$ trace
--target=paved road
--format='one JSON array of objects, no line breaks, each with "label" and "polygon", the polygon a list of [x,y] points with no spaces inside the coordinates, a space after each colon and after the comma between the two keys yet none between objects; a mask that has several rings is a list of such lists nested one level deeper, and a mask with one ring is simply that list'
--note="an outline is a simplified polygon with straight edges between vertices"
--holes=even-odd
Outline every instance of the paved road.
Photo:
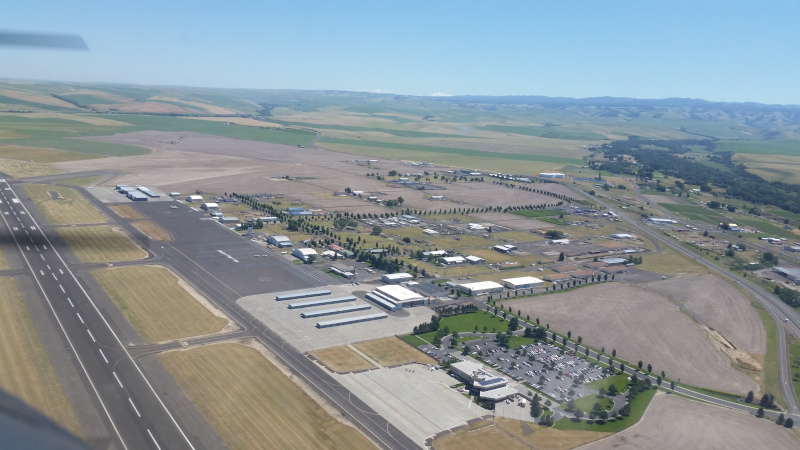
[{"label": "paved road", "polygon": [[75,276],[23,203],[19,201],[13,186],[4,180],[0,182],[0,214],[3,224],[2,232],[5,238],[13,241],[54,317],[66,343],[96,402],[97,407],[118,447],[126,449],[195,448],[170,412],[159,397],[137,363],[133,360],[109,321]]},{"label": "paved road", "polygon": [[[389,449],[406,449],[419,448],[422,444],[412,441],[387,420],[378,414],[330,375],[326,370],[320,367],[303,355],[276,333],[268,328],[236,303],[240,295],[174,246],[167,243],[155,245],[138,229],[126,221],[119,220],[116,224],[122,228],[138,243],[154,256],[140,263],[156,263],[169,267],[200,292],[217,307],[223,311],[239,325],[240,331],[230,334],[195,338],[185,340],[190,346],[239,338],[254,338],[272,351],[283,364],[291,370],[293,376],[299,377],[379,445]],[[143,356],[181,346],[177,341],[168,344],[135,346],[129,349],[135,360]],[[303,276],[317,281],[326,279],[325,275],[315,270],[289,263],[277,256],[270,256],[287,265],[287,270],[298,271]],[[91,203],[110,218],[117,216],[110,208],[82,189],[78,188]],[[263,247],[251,242],[244,236],[241,241],[253,246],[254,253],[265,253]],[[220,233],[229,233],[226,229]]]},{"label": "paved road", "polygon": [[[779,382],[782,392],[787,404],[787,416],[791,416],[796,420],[800,419],[800,408],[793,388],[786,337],[787,330],[796,336],[800,336],[800,317],[794,309],[746,278],[742,278],[699,257],[692,251],[679,242],[666,236],[659,230],[646,225],[638,220],[634,219],[623,213],[618,216],[644,234],[658,240],[672,249],[690,258],[725,278],[741,284],[769,313],[775,322],[778,334],[778,356]],[[709,396],[708,401],[742,409],[742,405],[723,401]],[[590,198],[610,210],[616,210],[610,205],[595,196]],[[588,195],[576,187],[568,184],[561,184],[581,194]],[[705,397],[700,394],[696,394],[697,397]],[[783,321],[789,319],[787,323]]]}]

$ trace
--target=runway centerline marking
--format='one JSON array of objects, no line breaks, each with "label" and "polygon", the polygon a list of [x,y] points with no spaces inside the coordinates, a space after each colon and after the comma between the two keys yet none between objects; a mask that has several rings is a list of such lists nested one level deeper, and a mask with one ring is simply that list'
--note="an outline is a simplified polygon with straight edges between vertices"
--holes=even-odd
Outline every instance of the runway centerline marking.
[{"label": "runway centerline marking", "polygon": [[71,307],[74,308],[74,305],[70,298],[67,298],[68,302],[69,302]]},{"label": "runway centerline marking", "polygon": [[105,362],[108,364],[109,361],[108,360],[102,351],[102,349],[98,349]]},{"label": "runway centerline marking", "polygon": [[157,441],[156,442],[155,438],[149,428],[147,431],[153,441],[153,442],[158,450],[161,450],[161,448]]},{"label": "runway centerline marking", "polygon": [[128,399],[133,409],[139,418],[141,418],[141,415],[138,410],[135,406],[131,398],[129,397]]},{"label": "runway centerline marking", "polygon": [[112,373],[118,383],[120,387],[124,389],[124,387],[117,375],[113,370]]},{"label": "runway centerline marking", "polygon": [[83,319],[82,318],[79,313],[76,313],[77,316],[82,324],[84,324],[85,323]]},{"label": "runway centerline marking", "polygon": [[87,332],[94,343],[96,343],[96,341],[94,337],[89,329],[87,329]]}]

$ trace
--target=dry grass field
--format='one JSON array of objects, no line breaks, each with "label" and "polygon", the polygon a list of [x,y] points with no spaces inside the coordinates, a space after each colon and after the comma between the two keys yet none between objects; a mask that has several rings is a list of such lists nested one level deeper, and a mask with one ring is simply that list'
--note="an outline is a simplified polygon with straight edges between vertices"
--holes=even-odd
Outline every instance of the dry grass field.
[{"label": "dry grass field", "polygon": [[186,117],[187,119],[198,120],[212,121],[219,122],[225,122],[234,123],[239,125],[259,127],[281,127],[284,125],[257,120],[251,118],[239,117]]},{"label": "dry grass field", "polygon": [[0,89],[0,95],[28,102],[37,103],[71,109],[78,109],[78,107],[62,100],[47,95],[17,90]]},{"label": "dry grass field", "polygon": [[103,176],[88,176],[86,177],[79,177],[66,179],[62,179],[58,180],[58,184],[73,186],[86,186],[94,184],[105,177]]},{"label": "dry grass field", "polygon": [[21,178],[50,175],[62,172],[49,164],[15,159],[0,158],[0,172],[5,173],[14,178]]},{"label": "dry grass field", "polygon": [[0,270],[5,270],[9,269],[9,265],[7,260],[1,250],[0,252]]},{"label": "dry grass field", "polygon": [[103,157],[102,155],[95,155],[70,151],[11,145],[0,145],[0,157],[3,158],[47,163],[93,159]]},{"label": "dry grass field", "polygon": [[363,342],[353,345],[359,350],[383,366],[392,366],[400,364],[415,362],[422,364],[435,364],[436,361],[396,337],[388,337],[386,338]]},{"label": "dry grass field", "polygon": [[73,411],[66,398],[32,322],[14,279],[9,277],[0,277],[0,357],[0,387],[26,402],[76,435],[82,435],[81,430]]},{"label": "dry grass field", "polygon": [[765,354],[766,350],[767,340],[763,323],[746,295],[727,282],[716,276],[703,276],[664,280],[648,283],[648,289],[679,302],[683,303],[688,310],[701,321],[718,332],[739,349],[751,353]]},{"label": "dry grass field", "polygon": [[124,234],[117,229],[107,226],[88,226],[84,227],[58,228],[58,231],[70,247],[73,252],[82,262],[91,263],[126,261],[145,258],[148,254],[136,245]]},{"label": "dry grass field", "polygon": [[800,156],[782,155],[770,155],[766,159],[764,155],[754,154],[736,153],[732,159],[737,163],[746,165],[748,171],[757,175],[769,181],[777,181],[796,184],[800,182]]},{"label": "dry grass field", "polygon": [[338,373],[344,373],[370,369],[375,369],[376,367],[360,355],[347,346],[338,346],[314,351],[310,353],[331,370]]},{"label": "dry grass field", "polygon": [[759,448],[783,449],[800,448],[800,436],[791,430],[777,426],[773,422],[763,419],[758,419],[751,415],[690,400],[681,397],[659,393],[654,397],[642,419],[638,424],[612,436],[581,448],[588,449],[684,449],[689,448],[704,449],[747,450]]},{"label": "dry grass field", "polygon": [[643,360],[645,364],[652,364],[656,371],[664,370],[670,378],[692,385],[745,395],[749,390],[758,391],[758,384],[732,367],[729,358],[706,337],[705,332],[666,298],[653,291],[622,283],[604,283],[567,292],[513,301],[503,302],[507,306],[521,310],[522,314],[540,318],[542,324],[549,324],[552,329],[565,333],[570,330],[573,336],[581,336],[586,343],[596,348],[605,347],[607,352],[615,348],[619,358],[632,362]]},{"label": "dry grass field", "polygon": [[109,208],[113,210],[116,214],[125,219],[143,219],[144,217],[143,215],[128,205],[122,204],[118,204],[116,205],[109,205]]},{"label": "dry grass field", "polygon": [[[74,190],[70,188],[37,184],[27,184],[22,187],[36,204],[51,224],[58,225],[104,223],[106,220],[105,216],[84,199]],[[63,199],[54,200],[48,191],[57,191]]]},{"label": "dry grass field", "polygon": [[223,343],[161,354],[160,359],[229,447],[233,449],[373,449],[373,444],[355,429],[339,422],[255,349],[237,344]]},{"label": "dry grass field", "polygon": [[607,437],[612,433],[581,431],[566,431],[542,427],[533,423],[498,417],[494,423],[490,420],[479,422],[459,431],[439,437],[433,441],[433,449],[438,450],[473,450],[502,448],[511,450],[532,448],[544,450],[566,450]]},{"label": "dry grass field", "polygon": [[167,241],[171,241],[173,238],[171,234],[153,222],[149,221],[137,221],[132,223],[133,225],[147,235],[151,239],[155,241],[159,241],[163,242]]},{"label": "dry grass field", "polygon": [[92,274],[98,282],[145,341],[150,342],[160,342],[214,333],[220,331],[227,324],[227,320],[215,315],[205,307],[185,289],[179,285],[179,279],[167,268],[152,266],[136,266],[119,268],[94,270]]}]

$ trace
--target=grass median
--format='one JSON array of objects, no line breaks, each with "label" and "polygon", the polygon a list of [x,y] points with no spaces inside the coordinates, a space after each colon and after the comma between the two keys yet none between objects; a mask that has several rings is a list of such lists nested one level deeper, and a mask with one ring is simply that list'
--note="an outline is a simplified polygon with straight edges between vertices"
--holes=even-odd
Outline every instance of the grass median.
[{"label": "grass median", "polygon": [[0,277],[0,357],[0,387],[29,404],[74,434],[81,435],[81,430],[74,413],[66,398],[49,359],[40,340],[14,279],[9,277]]},{"label": "grass median", "polygon": [[70,247],[73,252],[83,263],[96,263],[137,260],[146,257],[147,253],[138,247],[124,234],[108,226],[92,226],[88,227],[58,228],[58,231]]},{"label": "grass median", "polygon": [[299,449],[316,448],[373,449],[373,444],[356,430],[339,422],[331,416],[312,398],[255,349],[239,344],[224,343],[195,348],[187,351],[178,351],[161,354],[159,358],[228,446],[233,449],[260,448],[294,448]]},{"label": "grass median", "polygon": [[[106,217],[83,198],[73,189],[61,186],[54,186],[38,184],[27,184],[22,187],[51,224],[58,225],[84,224],[101,223],[106,222]],[[56,192],[60,198],[54,199],[50,192]]]},{"label": "grass median", "polygon": [[179,279],[167,268],[152,266],[136,266],[119,268],[94,270],[92,274],[98,282],[145,341],[150,342],[160,342],[209,334],[220,331],[227,323],[226,319],[216,316],[205,307],[185,289],[179,285]]}]

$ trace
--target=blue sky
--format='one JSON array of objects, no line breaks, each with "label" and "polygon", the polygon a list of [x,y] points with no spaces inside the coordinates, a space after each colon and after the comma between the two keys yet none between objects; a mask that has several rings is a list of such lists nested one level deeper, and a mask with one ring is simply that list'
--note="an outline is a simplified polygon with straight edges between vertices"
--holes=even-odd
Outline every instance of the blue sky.
[{"label": "blue sky", "polygon": [[240,88],[365,90],[403,94],[539,95],[576,97],[619,96],[642,98],[688,97],[719,101],[750,101],[779,104],[800,104],[797,76],[800,72],[800,1],[743,2],[733,1],[471,1],[217,1],[33,1],[7,2],[0,17],[0,30],[80,33],[92,51],[76,52],[0,47],[0,77],[7,78]]}]

